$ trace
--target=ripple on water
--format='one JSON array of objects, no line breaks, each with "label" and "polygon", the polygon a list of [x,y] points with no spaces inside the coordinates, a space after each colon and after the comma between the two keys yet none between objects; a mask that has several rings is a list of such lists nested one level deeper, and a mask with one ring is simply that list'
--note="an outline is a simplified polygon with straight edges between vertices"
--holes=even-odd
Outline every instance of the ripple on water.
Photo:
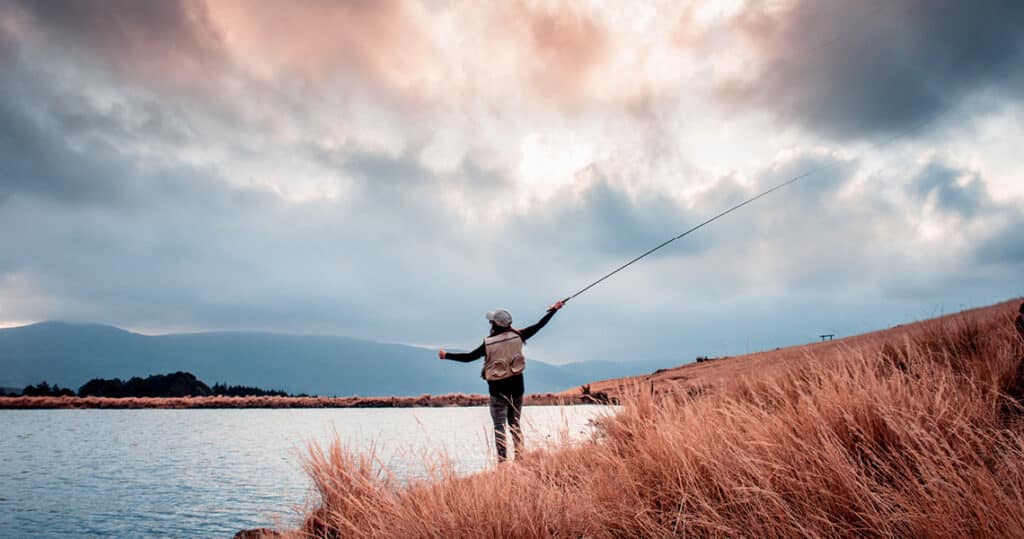
[{"label": "ripple on water", "polygon": [[[490,448],[489,415],[485,407],[411,409],[191,410],[0,410],[0,483],[0,525],[1,535],[15,537],[229,537],[242,528],[293,526],[299,518],[294,509],[304,506],[312,489],[299,463],[308,441],[327,442],[337,434],[349,447],[363,451],[374,443],[380,457],[398,475],[408,477],[424,474],[422,455],[447,454],[459,471],[470,472],[488,466]],[[523,412],[527,438],[538,441],[559,439],[560,430],[578,437],[588,431],[587,420],[607,410],[595,407],[529,407]]]}]

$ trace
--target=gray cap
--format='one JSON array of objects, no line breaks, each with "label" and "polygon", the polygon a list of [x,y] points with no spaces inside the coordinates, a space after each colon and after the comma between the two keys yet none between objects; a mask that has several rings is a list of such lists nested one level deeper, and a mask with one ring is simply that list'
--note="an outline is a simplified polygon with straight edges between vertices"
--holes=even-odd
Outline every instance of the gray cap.
[{"label": "gray cap", "polygon": [[502,327],[510,327],[512,323],[512,316],[506,309],[495,309],[486,313],[486,319]]}]

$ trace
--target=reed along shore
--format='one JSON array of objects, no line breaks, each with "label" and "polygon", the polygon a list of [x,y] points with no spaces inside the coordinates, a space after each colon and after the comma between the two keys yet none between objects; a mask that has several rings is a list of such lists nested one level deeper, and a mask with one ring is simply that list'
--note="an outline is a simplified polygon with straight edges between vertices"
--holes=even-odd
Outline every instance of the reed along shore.
[{"label": "reed along shore", "polygon": [[[212,396],[160,398],[132,397],[115,398],[105,397],[38,397],[10,396],[0,397],[0,409],[220,409],[243,408],[394,408],[487,406],[488,402],[487,395],[457,394],[423,395],[411,397],[286,397],[272,396],[238,397]],[[581,395],[535,394],[526,396],[525,405],[564,405],[593,404],[594,400]]]}]

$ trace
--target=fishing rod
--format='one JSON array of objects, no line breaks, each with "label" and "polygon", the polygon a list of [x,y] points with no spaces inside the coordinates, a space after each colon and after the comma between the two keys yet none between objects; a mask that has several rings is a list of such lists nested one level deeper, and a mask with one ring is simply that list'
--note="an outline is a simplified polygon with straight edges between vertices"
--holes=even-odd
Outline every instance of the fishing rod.
[{"label": "fishing rod", "polygon": [[[589,290],[614,275],[646,257],[676,241],[749,204],[770,194],[808,177],[841,164],[842,161],[837,160],[808,170],[751,197],[720,212],[676,236],[670,238],[621,265],[563,300],[562,304],[566,303]],[[933,122],[948,111],[943,111],[903,131],[897,133],[890,137],[872,145],[876,149],[886,146],[894,141],[920,129]]]},{"label": "fishing rod", "polygon": [[653,253],[715,221],[773,192],[783,188],[799,180],[824,169],[838,164],[840,162],[836,161],[825,166],[802,174],[775,186],[721,212],[678,235],[668,239],[618,267],[570,296],[562,302],[567,302],[582,294],[612,276]]},{"label": "fishing rod", "polygon": [[[833,162],[810,169],[751,197],[720,212],[676,236],[670,238],[628,261],[561,301],[563,305],[635,263],[674,242],[755,201],[801,180],[825,170],[840,165],[840,161]],[[880,149],[934,122],[941,117],[952,112],[954,108],[950,107],[945,110],[941,110],[920,122],[883,140],[870,145],[864,150],[863,154]],[[978,72],[984,72],[997,57],[992,55]],[[840,40],[838,36],[822,45],[827,47]]]}]

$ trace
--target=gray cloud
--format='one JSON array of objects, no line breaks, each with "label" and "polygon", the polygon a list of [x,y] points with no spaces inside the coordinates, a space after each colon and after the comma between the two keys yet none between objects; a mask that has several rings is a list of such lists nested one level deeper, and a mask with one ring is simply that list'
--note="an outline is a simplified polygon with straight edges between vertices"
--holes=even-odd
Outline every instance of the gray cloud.
[{"label": "gray cloud", "polygon": [[978,175],[954,167],[941,161],[932,161],[922,169],[914,180],[912,186],[914,193],[923,201],[933,196],[938,206],[944,211],[955,212],[967,217],[973,217],[980,211],[991,210],[991,201],[984,183]]},{"label": "gray cloud", "polygon": [[[18,96],[5,91],[0,96],[0,196],[9,197],[18,193],[45,196],[64,201],[84,200],[97,202],[113,200],[123,194],[115,184],[126,171],[109,170],[96,160],[91,152],[78,152],[68,147],[66,139],[59,132],[44,124],[42,120],[31,115]],[[109,151],[110,147],[94,149],[100,151]]]},{"label": "gray cloud", "polygon": [[1000,214],[1003,218],[993,233],[979,243],[976,253],[976,261],[981,264],[1006,268],[1018,277],[1024,273],[1024,212],[1007,208]]},{"label": "gray cloud", "polygon": [[205,3],[198,0],[112,0],[104,3],[101,10],[89,3],[72,1],[54,1],[42,2],[5,0],[6,4],[27,15],[36,30],[42,33],[43,41],[58,44],[62,54],[97,62],[117,72],[136,77],[149,77],[178,85],[190,86],[215,77],[224,58],[222,38],[209,20]]},{"label": "gray cloud", "polygon": [[[620,183],[615,183],[598,168],[593,168],[586,179],[557,195],[546,204],[523,216],[513,227],[523,229],[527,234],[545,238],[558,251],[585,251],[600,255],[603,260],[620,258],[637,254],[694,223],[694,213],[663,193],[645,192],[633,195],[624,190]],[[700,246],[700,242],[694,242],[683,248],[683,252],[690,252]]]},{"label": "gray cloud", "polygon": [[150,204],[166,200],[177,200],[208,205],[229,196],[217,182],[209,182],[209,171],[169,159],[140,159],[137,145],[160,145],[165,151],[184,143],[188,137],[180,118],[174,117],[148,99],[126,98],[122,104],[102,109],[85,97],[51,88],[46,81],[17,66],[10,66],[9,72],[18,76],[0,82],[0,199],[21,196],[39,197],[67,204],[112,205]]},{"label": "gray cloud", "polygon": [[[166,17],[185,17],[189,12],[160,3],[129,3],[126,13],[94,14],[86,21],[72,20],[55,6],[30,4],[45,35],[62,33],[65,25],[78,25],[66,35],[51,36],[58,45],[54,50],[46,39],[42,45],[24,31],[0,39],[0,45],[9,37],[12,54],[0,56],[6,76],[0,79],[0,204],[16,196],[30,196],[69,205],[113,206],[143,208],[161,204],[194,204],[210,208],[218,205],[255,203],[269,194],[258,189],[233,189],[207,165],[191,164],[179,154],[209,148],[209,140],[218,139],[223,149],[243,156],[249,140],[263,137],[268,127],[240,112],[240,104],[165,88],[145,89],[112,81],[96,73],[106,54],[135,45],[129,39],[180,39],[181,23],[150,35],[150,26],[160,26]],[[106,25],[119,27],[109,30],[118,36],[95,37],[107,30]],[[15,7],[13,3],[0,4],[0,14]],[[176,48],[169,42],[146,46]]]},{"label": "gray cloud", "polygon": [[861,138],[902,131],[931,118],[934,114],[961,105],[966,98],[987,89],[1015,99],[1024,89],[1019,71],[1024,59],[1024,4],[1009,0],[966,2],[951,0],[928,2],[903,0],[894,2],[799,2],[791,9],[780,12],[746,11],[737,23],[755,43],[760,65],[748,82],[729,81],[720,87],[721,97],[734,102],[756,105],[774,111],[783,123],[795,121],[816,132],[837,138]]}]

